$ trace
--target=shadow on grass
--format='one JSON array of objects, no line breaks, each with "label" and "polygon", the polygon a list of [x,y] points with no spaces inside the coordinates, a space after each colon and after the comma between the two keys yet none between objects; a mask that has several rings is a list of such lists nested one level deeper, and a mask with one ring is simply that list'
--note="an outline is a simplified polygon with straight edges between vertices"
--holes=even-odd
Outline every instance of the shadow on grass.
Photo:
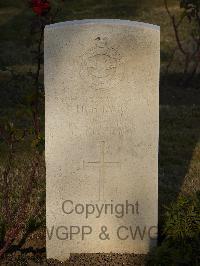
[{"label": "shadow on grass", "polygon": [[[199,90],[200,78],[196,78],[191,86],[185,87],[179,83],[182,78],[182,74],[171,74],[161,79],[160,94],[160,143],[159,166],[159,202],[160,206],[175,200],[181,188],[191,163],[193,152],[200,138],[200,96]],[[25,40],[29,34],[30,30],[30,22],[34,15],[26,7],[17,4],[20,0],[16,0],[15,6],[21,10],[18,14],[5,21],[0,27],[1,42],[0,49],[0,65],[7,66],[19,65],[23,66],[32,63],[29,49],[25,48]],[[145,7],[152,8],[153,3],[147,4],[148,0],[143,0],[139,3],[135,0],[105,0],[101,1],[93,0],[87,0],[75,1],[64,1],[63,7],[57,21],[91,18],[110,18],[133,19],[141,9],[143,2],[146,2]],[[9,113],[13,117],[19,106],[24,103],[24,98],[31,88],[22,87],[15,84],[9,84],[5,81],[1,84],[0,101],[0,105],[5,116]],[[13,7],[13,1],[4,1],[5,5],[1,3],[0,7]],[[160,0],[155,0],[154,2],[160,5]],[[60,1],[54,1],[55,6]],[[21,120],[21,124],[26,123]]]},{"label": "shadow on grass", "polygon": [[[194,158],[194,151],[200,140],[200,94],[199,96],[200,89],[198,88],[199,82],[199,77],[195,78],[190,86],[184,88],[184,87],[180,85],[181,75],[172,75],[165,77],[165,81],[161,80],[160,93],[160,134],[159,157],[159,199],[160,217],[163,211],[162,205],[166,205],[175,200],[180,192],[184,182],[185,177],[188,173],[192,162],[198,166],[198,158]],[[197,174],[195,178],[198,178]]]},{"label": "shadow on grass", "polygon": [[183,79],[183,78],[187,78],[181,73],[170,73],[172,74],[161,75],[160,90],[160,105],[177,106],[187,106],[200,105],[200,75],[196,75],[192,80],[191,82],[186,85],[186,84]]},{"label": "shadow on grass", "polygon": [[[186,180],[186,176],[192,181],[194,186],[199,183],[198,180],[200,171],[199,162],[200,156],[194,156],[194,151],[198,148],[200,154],[199,146],[200,138],[200,104],[199,89],[195,86],[185,88],[177,83],[177,77],[168,78],[169,80],[164,85],[161,81],[160,92],[160,127],[159,150],[159,231],[161,232],[164,224],[164,219],[163,215],[165,212],[164,206],[169,206],[170,203],[175,202],[183,187],[184,186],[186,192],[192,192]],[[159,233],[159,242],[162,242],[163,235]]]}]

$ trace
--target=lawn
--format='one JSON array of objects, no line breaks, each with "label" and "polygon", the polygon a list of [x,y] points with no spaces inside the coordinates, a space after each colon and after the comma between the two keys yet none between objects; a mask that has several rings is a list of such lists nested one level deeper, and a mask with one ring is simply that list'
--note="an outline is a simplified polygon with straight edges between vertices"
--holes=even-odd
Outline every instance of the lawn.
[{"label": "lawn", "polygon": [[[160,224],[162,221],[163,205],[167,205],[176,199],[181,190],[190,193],[200,189],[200,106],[199,85],[195,80],[192,85],[188,86],[181,85],[182,57],[178,54],[175,58],[169,73],[165,71],[176,43],[172,27],[162,1],[158,0],[151,1],[149,0],[104,0],[100,1],[94,0],[73,0],[65,1],[53,0],[54,7],[60,8],[56,21],[91,18],[116,18],[134,20],[160,25],[161,29],[161,70],[160,93],[160,134],[159,157],[159,210]],[[31,92],[31,86],[27,81],[27,73],[35,69],[33,58],[29,44],[30,34],[30,22],[34,15],[25,0],[9,0],[0,2],[0,34],[1,38],[0,45],[0,111],[1,119],[14,121],[18,127],[29,127],[30,121],[25,115],[21,115],[20,110],[23,110],[24,100]],[[23,145],[17,147],[17,152],[19,160],[19,164],[23,163],[24,157],[28,158],[31,153],[30,143],[28,139]],[[178,2],[174,0],[171,0],[169,5],[172,11],[176,14],[180,13]],[[3,165],[6,152],[4,145],[0,144],[1,151],[0,152],[1,165]],[[37,248],[37,240],[29,240],[27,247],[33,246]],[[187,32],[187,27],[182,29],[183,39]],[[40,249],[44,247],[44,242],[38,244]],[[44,235],[43,231],[40,230],[36,233]],[[16,76],[11,75],[12,70]]]}]

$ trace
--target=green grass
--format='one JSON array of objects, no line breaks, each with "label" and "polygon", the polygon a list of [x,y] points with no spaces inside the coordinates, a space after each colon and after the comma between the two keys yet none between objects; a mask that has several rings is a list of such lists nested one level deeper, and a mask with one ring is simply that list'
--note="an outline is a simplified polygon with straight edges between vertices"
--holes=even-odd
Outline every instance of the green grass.
[{"label": "green grass", "polygon": [[[181,106],[177,107],[173,106],[160,106],[160,146],[159,167],[160,197],[160,203],[166,204],[175,199],[180,191],[181,189],[190,192],[198,189],[200,177],[200,127],[200,106]],[[193,188],[186,186],[193,182]],[[184,179],[187,175],[187,180]]]},{"label": "green grass", "polygon": [[[176,200],[181,190],[188,193],[200,190],[200,113],[199,80],[194,80],[193,85],[189,87],[184,87],[180,82],[183,76],[181,73],[182,57],[178,54],[174,61],[169,75],[166,75],[166,66],[176,44],[172,27],[163,5],[163,0],[104,0],[100,1],[94,0],[66,0],[63,2],[60,0],[52,0],[54,8],[62,8],[56,22],[68,20],[91,18],[117,18],[135,20],[160,25],[161,27],[161,72],[160,95],[160,128],[159,151],[159,219],[161,227],[163,226],[163,205],[168,205]],[[32,58],[31,49],[29,45],[31,21],[35,16],[28,6],[26,0],[7,0],[5,1],[0,1],[0,63],[0,120],[10,120],[16,123],[19,128],[29,128],[31,123],[31,118],[26,116],[26,102],[27,96],[32,92],[32,85],[27,77],[27,72],[35,68]],[[16,153],[17,157],[13,171],[20,169],[20,179],[15,181],[23,184],[22,175],[26,178],[25,166],[31,161],[33,152],[30,139],[26,139],[23,143],[16,145]],[[0,143],[0,169],[5,162],[7,151],[4,143]],[[176,0],[170,0],[169,3],[174,13],[180,14],[180,9]],[[44,172],[42,180],[36,193],[38,195],[45,191]],[[38,247],[38,238],[34,237],[30,245]],[[187,35],[187,27],[183,27],[182,32],[183,37]],[[18,75],[13,78],[10,73],[9,70],[14,70]],[[41,228],[44,236],[45,230]]]},{"label": "green grass", "polygon": [[[104,0],[100,1],[94,0],[82,0],[78,1],[72,0],[63,2],[60,0],[51,1],[54,8],[60,8],[59,17],[58,15],[57,21],[91,18],[115,18],[137,20],[157,24],[161,26],[162,38],[162,43],[166,39],[165,32],[170,33],[168,28],[166,31],[165,27],[169,28],[169,24],[166,13],[162,5],[162,1],[156,0],[152,1],[144,0],[140,1],[132,0]],[[5,1],[0,4],[0,34],[1,38],[0,51],[0,66],[9,66],[25,64],[31,64],[30,51],[29,49],[25,47],[25,43],[30,31],[30,21],[33,15],[26,1],[18,0],[14,1]],[[176,3],[175,0],[169,2]],[[171,38],[169,34],[168,37]]]},{"label": "green grass", "polygon": [[[166,84],[161,84],[160,89],[161,98],[160,115],[160,147],[159,174],[160,206],[164,203],[168,203],[176,198],[182,186],[186,191],[188,182],[188,189],[192,187],[192,179],[197,185],[200,178],[200,117],[199,92],[196,88],[185,88],[174,81],[181,80],[181,75],[177,76],[176,72],[180,72],[180,63],[182,60],[180,56],[174,63],[173,73],[174,77],[168,75]],[[30,47],[26,46],[30,33],[30,28],[31,20],[34,16],[27,4],[28,1],[18,0],[7,0],[0,2],[0,34],[1,38],[0,49],[0,111],[1,117],[19,121],[19,125],[22,126],[28,122],[22,119],[16,119],[16,110],[23,104],[24,98],[30,91],[30,86],[20,81],[10,81],[10,77],[9,72],[1,71],[6,68],[14,69],[23,76],[33,65]],[[135,20],[156,24],[161,26],[161,67],[162,75],[165,76],[165,67],[176,44],[172,27],[161,0],[143,0],[139,1],[135,0],[104,0],[100,1],[94,0],[74,0],[66,1],[52,0],[53,6],[61,9],[57,21],[91,18],[117,18]],[[180,13],[178,1],[170,0],[170,7],[176,14]],[[187,26],[182,29],[183,36],[187,35]],[[24,152],[30,149],[23,147]],[[0,157],[4,156],[3,149]]]}]

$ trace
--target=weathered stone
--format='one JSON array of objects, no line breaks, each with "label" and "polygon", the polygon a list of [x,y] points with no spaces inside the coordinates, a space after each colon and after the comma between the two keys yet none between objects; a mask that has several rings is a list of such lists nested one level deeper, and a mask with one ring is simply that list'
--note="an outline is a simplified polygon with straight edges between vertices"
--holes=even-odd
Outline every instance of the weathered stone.
[{"label": "weathered stone", "polygon": [[[159,105],[158,89],[159,85],[159,66],[160,38],[159,27],[143,23],[115,20],[83,20],[50,25],[45,28],[45,81],[46,103],[46,152],[47,186],[47,256],[61,260],[67,259],[70,253],[147,253],[151,247],[156,244],[157,209],[158,199],[157,177],[158,159]],[[100,233],[106,229],[110,239],[103,240],[105,235]],[[98,213],[102,206],[102,214]],[[83,231],[89,234],[82,235]],[[70,235],[70,229],[74,234]]]}]

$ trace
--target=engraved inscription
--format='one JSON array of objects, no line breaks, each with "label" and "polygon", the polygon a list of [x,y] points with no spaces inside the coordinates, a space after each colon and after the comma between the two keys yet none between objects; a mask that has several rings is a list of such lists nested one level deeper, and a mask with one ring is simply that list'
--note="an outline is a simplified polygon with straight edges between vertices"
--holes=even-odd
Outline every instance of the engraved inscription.
[{"label": "engraved inscription", "polygon": [[122,117],[125,113],[127,111],[127,107],[125,106],[117,106],[109,104],[101,105],[82,105],[77,104],[76,108],[77,114],[83,114],[85,115],[90,114],[88,115],[95,114],[102,114],[100,115],[107,114],[116,113],[120,115]]},{"label": "engraved inscription", "polygon": [[108,54],[99,53],[101,54],[95,54],[89,57],[88,56],[88,61],[87,61],[85,66],[87,69],[88,75],[91,75],[92,77],[101,79],[106,78],[112,78],[116,70],[116,67],[117,63],[115,58],[111,58]]},{"label": "engraved inscription", "polygon": [[[106,40],[102,38],[98,37],[95,40],[95,46],[87,51],[82,57],[81,60],[81,66],[80,75],[82,79],[91,85],[99,85],[101,89],[103,87],[101,86],[113,84],[112,83],[112,81],[117,79],[121,77],[121,74],[119,70],[119,66],[121,61],[121,56],[117,51],[117,50],[112,47],[109,47]],[[99,90],[99,87],[95,88]]]}]

